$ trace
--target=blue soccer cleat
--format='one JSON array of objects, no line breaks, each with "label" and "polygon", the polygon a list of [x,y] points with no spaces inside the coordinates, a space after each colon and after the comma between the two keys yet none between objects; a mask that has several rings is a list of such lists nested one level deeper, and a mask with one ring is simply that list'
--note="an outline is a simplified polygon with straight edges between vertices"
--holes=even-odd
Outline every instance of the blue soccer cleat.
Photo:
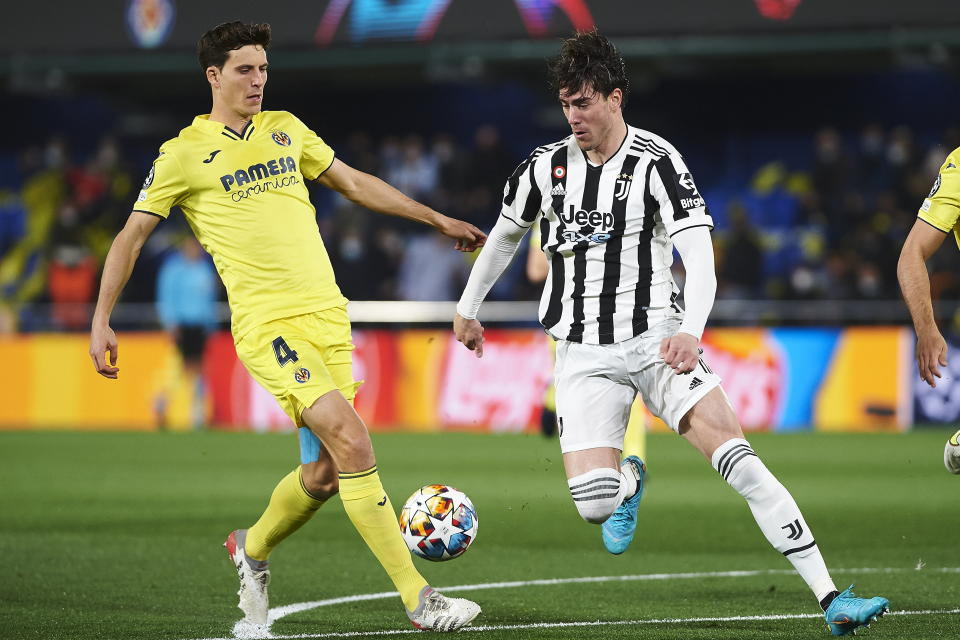
[{"label": "blue soccer cleat", "polygon": [[637,491],[633,496],[625,500],[616,510],[602,525],[602,539],[607,550],[614,555],[618,555],[626,551],[633,539],[636,527],[638,509],[644,490],[645,465],[639,457],[631,455],[624,460],[621,467],[625,467],[629,465],[630,469],[624,469],[624,473],[633,473],[637,479]]},{"label": "blue soccer cleat", "polygon": [[854,585],[851,586],[835,597],[825,611],[825,619],[832,634],[836,636],[854,634],[856,629],[861,626],[867,626],[889,610],[889,600],[882,597],[864,598],[856,597],[852,590]]}]

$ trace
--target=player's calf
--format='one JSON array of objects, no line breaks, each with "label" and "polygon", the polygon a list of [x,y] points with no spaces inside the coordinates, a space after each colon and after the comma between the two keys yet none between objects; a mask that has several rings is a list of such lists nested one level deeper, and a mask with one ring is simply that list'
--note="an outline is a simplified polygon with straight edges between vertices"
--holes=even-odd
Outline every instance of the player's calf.
[{"label": "player's calf", "polygon": [[568,479],[568,486],[578,512],[585,521],[594,524],[602,524],[613,514],[623,501],[625,496],[632,496],[637,490],[637,480],[631,477],[625,477],[621,470],[612,468],[598,468]]}]

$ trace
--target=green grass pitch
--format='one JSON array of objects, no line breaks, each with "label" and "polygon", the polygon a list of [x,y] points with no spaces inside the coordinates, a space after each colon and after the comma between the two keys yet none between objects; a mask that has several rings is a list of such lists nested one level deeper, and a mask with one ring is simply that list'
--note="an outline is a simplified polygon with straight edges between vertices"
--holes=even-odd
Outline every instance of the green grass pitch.
[{"label": "green grass pitch", "polygon": [[[485,611],[475,624],[495,627],[466,637],[498,639],[611,638],[830,638],[821,620],[814,618],[702,621],[688,619],[816,614],[819,610],[807,588],[763,538],[743,501],[681,437],[663,434],[648,438],[649,479],[637,537],[628,553],[616,558],[603,551],[599,529],[580,520],[566,491],[558,444],[535,435],[450,434],[375,434],[380,472],[396,509],[413,490],[426,483],[449,483],[467,492],[477,507],[480,524],[477,541],[464,557],[448,563],[416,562],[435,587],[511,581],[661,574],[663,579],[527,585],[458,592],[479,602]],[[296,436],[218,433],[154,434],[8,432],[0,437],[0,638],[89,639],[170,639],[229,638],[236,619],[236,577],[220,544],[231,529],[252,525],[277,481],[297,463]],[[797,499],[841,590],[856,581],[858,594],[888,596],[895,612],[960,609],[960,555],[960,478],[946,473],[941,460],[947,430],[923,430],[908,434],[865,435],[795,434],[751,436],[754,448]],[[272,606],[393,590],[392,585],[350,525],[337,498],[272,555]],[[278,619],[271,631],[282,637],[396,630],[395,638],[411,631],[397,596],[309,609]],[[858,635],[874,638],[960,638],[960,614],[889,615]],[[603,622],[595,626],[534,628],[534,623]],[[744,576],[699,575],[727,571],[752,571]]]}]

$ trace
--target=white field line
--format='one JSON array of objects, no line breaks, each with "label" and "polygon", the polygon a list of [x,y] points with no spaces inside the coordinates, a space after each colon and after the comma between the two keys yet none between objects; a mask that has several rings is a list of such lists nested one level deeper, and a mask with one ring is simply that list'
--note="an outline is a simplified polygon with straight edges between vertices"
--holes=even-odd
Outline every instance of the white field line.
[{"label": "white field line", "polygon": [[[527,580],[438,587],[441,592],[475,591],[493,589],[592,583],[750,577],[795,574],[792,569],[758,570],[643,574],[629,575]],[[822,614],[778,614],[773,615],[663,619],[534,623],[519,625],[479,626],[466,628],[462,631],[480,631],[598,626],[614,626],[632,624],[672,624],[818,618]],[[349,638],[354,637],[396,635],[420,632],[412,629],[289,635],[274,635],[266,628],[239,621],[234,625],[233,636],[226,638],[207,638],[199,640],[257,640],[261,639],[292,640],[304,638]],[[392,591],[356,595],[299,603],[272,608],[269,613],[270,624],[288,615],[316,608],[341,604],[398,597],[399,593]],[[919,570],[911,568],[855,568],[835,570],[834,574],[905,573]],[[892,612],[888,615],[958,614],[960,609]],[[960,567],[920,568],[927,573],[960,573]]]}]

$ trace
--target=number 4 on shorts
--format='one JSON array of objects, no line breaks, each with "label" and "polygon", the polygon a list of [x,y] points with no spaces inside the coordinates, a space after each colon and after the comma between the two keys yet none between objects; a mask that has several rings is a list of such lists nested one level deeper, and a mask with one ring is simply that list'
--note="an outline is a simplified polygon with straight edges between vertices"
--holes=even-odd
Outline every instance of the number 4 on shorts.
[{"label": "number 4 on shorts", "polygon": [[282,367],[291,362],[298,362],[297,352],[290,348],[281,336],[279,336],[271,342],[279,365]]}]

